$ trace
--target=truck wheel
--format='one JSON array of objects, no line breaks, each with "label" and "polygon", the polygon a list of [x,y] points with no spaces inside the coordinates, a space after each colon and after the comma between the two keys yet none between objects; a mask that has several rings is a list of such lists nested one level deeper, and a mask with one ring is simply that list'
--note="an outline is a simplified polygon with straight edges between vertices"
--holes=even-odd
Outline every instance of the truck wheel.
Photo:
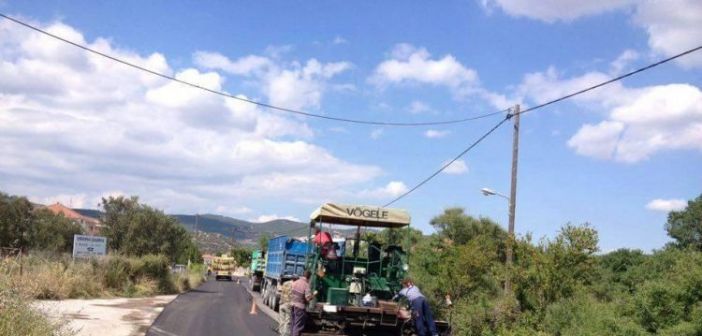
[{"label": "truck wheel", "polygon": [[278,290],[275,285],[271,287],[271,288],[268,300],[268,307],[272,308],[271,309],[275,310],[275,300],[278,296]]},{"label": "truck wheel", "polygon": [[278,311],[279,305],[279,299],[280,299],[278,295],[277,294],[277,290],[273,296],[273,300],[272,307],[271,307],[274,311]]},{"label": "truck wheel", "polygon": [[263,302],[267,307],[270,296],[270,289],[268,283],[266,283],[264,288],[262,298],[263,296]]}]

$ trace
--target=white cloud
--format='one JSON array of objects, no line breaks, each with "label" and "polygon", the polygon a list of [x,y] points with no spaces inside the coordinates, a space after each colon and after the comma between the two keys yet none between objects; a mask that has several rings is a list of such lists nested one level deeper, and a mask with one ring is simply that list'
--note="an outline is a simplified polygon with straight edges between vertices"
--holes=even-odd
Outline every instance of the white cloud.
[{"label": "white cloud", "polygon": [[407,192],[410,189],[403,182],[399,181],[391,181],[385,186],[370,190],[366,190],[359,192],[358,196],[362,198],[383,199],[392,198],[397,197]]},{"label": "white cloud", "polygon": [[419,114],[431,112],[434,112],[432,108],[424,102],[418,101],[414,100],[416,101],[412,101],[408,109],[409,109],[410,113],[413,114]]},{"label": "white cloud", "polygon": [[627,49],[619,55],[615,61],[611,62],[610,67],[610,73],[614,75],[618,75],[626,71],[630,64],[635,61],[641,57],[637,51],[631,49]]},{"label": "white cloud", "polygon": [[[699,46],[702,39],[702,2],[698,0],[669,0],[663,1],[647,0],[639,2],[634,15],[634,22],[646,30],[649,36],[648,41],[649,46],[653,51],[667,56],[671,56],[692,48]],[[698,52],[676,60],[685,67],[702,67],[702,54]]]},{"label": "white cloud", "polygon": [[70,208],[94,208],[97,204],[89,204],[87,195],[84,193],[80,193],[76,194],[61,194],[40,198],[34,197],[30,197],[30,201],[41,204],[48,205],[59,203]]},{"label": "white cloud", "polygon": [[279,216],[275,214],[272,214],[268,215],[262,215],[254,219],[251,219],[252,222],[260,223],[264,223],[272,221],[281,219],[293,221],[297,222],[301,222],[299,218],[292,216]]},{"label": "white cloud", "polygon": [[468,172],[468,167],[464,160],[459,159],[450,164],[447,168],[443,170],[443,173],[454,175],[458,175],[463,174]]},{"label": "white cloud", "polygon": [[336,45],[343,44],[345,44],[349,42],[341,36],[337,36],[333,39],[332,43]]},{"label": "white cloud", "polygon": [[451,55],[446,55],[439,59],[432,59],[430,54],[425,48],[417,48],[408,44],[398,44],[393,50],[391,58],[379,64],[376,68],[370,81],[381,87],[389,85],[419,83],[440,86],[445,86],[451,89],[454,94],[459,97],[474,93],[478,82],[478,76],[475,70],[465,67]]},{"label": "white cloud", "polygon": [[587,1],[575,0],[482,0],[483,6],[489,10],[493,7],[498,7],[511,16],[522,17],[526,17],[547,22],[564,21],[571,21],[580,17],[594,15],[623,8],[630,4],[634,3],[634,0],[591,0]]},{"label": "white cloud", "polygon": [[[335,157],[329,150],[309,142],[313,135],[306,124],[296,119],[274,114],[251,105],[183,86],[96,56],[9,23],[0,21],[0,127],[0,179],[6,192],[27,195],[39,200],[61,199],[57,196],[85,194],[84,206],[93,207],[90,202],[111,191],[120,190],[120,194],[139,195],[143,201],[170,212],[214,211],[221,204],[283,200],[295,202],[321,201],[358,188],[381,174],[380,168],[348,162]],[[34,22],[39,26],[130,62],[214,89],[223,89],[224,77],[217,72],[192,69],[173,69],[162,54],[141,55],[115,47],[107,38],[86,41],[81,32],[60,23],[47,25]],[[327,79],[347,69],[347,64],[310,62],[294,69],[302,80]]]},{"label": "white cloud", "polygon": [[[593,0],[588,1],[574,0],[482,0],[483,7],[489,11],[495,7],[499,8],[509,15],[519,17],[525,17],[551,23],[558,21],[571,21],[581,17],[594,15],[617,10],[630,10],[633,14],[633,20],[636,25],[646,30],[648,37],[648,43],[650,48],[657,53],[667,56],[671,56],[691,48],[697,47],[702,39],[702,3],[698,0]],[[702,67],[702,54],[696,53],[682,58],[676,61],[686,67]]]},{"label": "white cloud", "polygon": [[[702,150],[702,93],[699,88],[692,85],[681,83],[634,88],[625,87],[619,82],[575,97],[572,101],[576,104],[566,108],[587,111],[595,111],[604,117],[600,122],[584,124],[566,143],[578,154],[595,158],[630,163],[641,161],[660,151],[677,150]],[[635,53],[625,51],[612,64],[610,74],[599,72],[590,72],[571,78],[563,78],[553,66],[543,72],[527,74],[516,90],[517,95],[537,104],[543,103],[611,78],[629,62],[637,57]]]},{"label": "white cloud", "polygon": [[[220,54],[211,52],[197,52],[194,56],[194,61],[199,67],[212,70],[220,70],[232,74],[252,77],[257,81],[262,93],[267,97],[270,104],[292,109],[315,108],[319,107],[324,93],[330,89],[329,80],[338,75],[350,69],[352,65],[347,62],[338,62],[322,63],[313,58],[302,64],[295,62],[285,64],[274,59],[255,55],[250,55],[234,60]],[[350,85],[334,85],[341,90],[347,90]]]},{"label": "white cloud", "polygon": [[235,61],[232,61],[226,57],[218,53],[212,52],[205,52],[201,51],[194,54],[194,63],[200,67],[208,69],[219,69],[233,74],[242,75],[251,75],[265,70],[270,67],[274,66],[273,62],[269,59],[265,57],[254,55],[249,55],[241,58]]},{"label": "white cloud", "polygon": [[665,150],[689,149],[702,151],[702,93],[699,88],[686,84],[671,84],[648,87],[642,90],[631,103],[618,105],[611,110],[608,119],[596,124],[586,124],[568,141],[568,145],[581,155],[632,163],[649,158],[654,153]]},{"label": "white cloud", "polygon": [[[517,87],[516,94],[524,99],[528,99],[537,104],[541,104],[580,90],[610,79],[612,75],[601,72],[589,72],[582,75],[570,78],[562,78],[562,76],[555,67],[549,67],[546,71],[526,74],[523,79],[521,84]],[[572,101],[579,102],[596,102],[601,103],[606,106],[613,106],[617,104],[621,104],[631,101],[635,90],[624,88],[620,82],[616,82],[607,86],[607,88],[597,89],[574,97]]]},{"label": "white cloud", "polygon": [[376,140],[383,136],[384,130],[383,128],[378,128],[371,131],[370,136],[371,139]]},{"label": "white cloud", "polygon": [[229,207],[231,206],[220,205],[215,208],[215,212],[219,214],[232,215],[239,215],[251,213],[253,210],[245,206]]},{"label": "white cloud", "polygon": [[[702,150],[702,94],[698,87],[681,83],[634,88],[628,88],[617,82],[575,97],[575,107],[566,108],[587,111],[596,111],[604,117],[601,122],[584,124],[568,141],[568,145],[579,154],[600,159],[607,159],[632,163],[647,159],[656,152],[670,150],[687,149]],[[591,72],[571,78],[562,78],[556,69],[551,67],[544,72],[527,74],[516,90],[517,94],[527,100],[540,104],[611,78],[627,61],[635,58],[634,53],[624,52],[613,64],[619,63],[610,70],[614,73]]]},{"label": "white cloud", "polygon": [[431,129],[424,132],[424,136],[431,139],[440,138],[441,138],[445,137],[451,133],[451,131],[445,130],[435,130]]},{"label": "white cloud", "polygon": [[651,201],[646,205],[647,209],[654,211],[666,212],[682,210],[682,209],[686,208],[687,204],[686,200],[680,199],[655,199]]}]

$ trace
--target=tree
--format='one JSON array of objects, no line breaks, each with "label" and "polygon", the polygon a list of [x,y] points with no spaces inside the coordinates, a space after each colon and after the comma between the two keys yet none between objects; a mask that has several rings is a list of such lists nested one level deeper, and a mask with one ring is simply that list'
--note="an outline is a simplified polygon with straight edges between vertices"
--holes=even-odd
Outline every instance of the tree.
[{"label": "tree", "polygon": [[45,209],[35,210],[33,205],[25,197],[11,196],[0,192],[0,247],[8,247],[26,249],[30,248],[55,252],[70,252],[72,247],[74,234],[82,234],[81,226],[61,215],[56,215]]},{"label": "tree", "polygon": [[447,238],[452,242],[456,244],[464,244],[470,240],[478,236],[484,236],[499,241],[504,241],[507,236],[505,231],[496,223],[488,218],[476,218],[465,214],[463,208],[449,208],[444,210],[444,213],[432,219],[430,223],[433,226],[439,231],[441,236]]},{"label": "tree", "polygon": [[33,238],[32,243],[33,248],[60,253],[61,252],[71,253],[75,234],[84,234],[80,225],[60,214],[57,215],[45,209],[40,209],[34,213],[33,224],[31,229]]},{"label": "tree", "polygon": [[108,239],[109,247],[115,251],[129,255],[141,256],[149,254],[162,254],[167,256],[171,262],[184,263],[191,261],[196,262],[201,260],[201,255],[188,232],[174,217],[166,215],[161,211],[144,204],[140,204],[137,197],[127,198],[121,196],[117,197],[110,197],[101,201],[104,211],[103,221],[105,228],[103,232]]},{"label": "tree", "polygon": [[104,214],[102,220],[104,227],[101,232],[108,238],[108,246],[111,250],[120,251],[128,233],[129,228],[134,219],[139,204],[138,197],[134,196],[130,198],[126,198],[122,196],[114,197],[110,196],[109,198],[102,198],[101,204]]},{"label": "tree", "polygon": [[676,240],[678,246],[685,248],[690,247],[702,252],[702,193],[697,198],[688,201],[687,207],[680,211],[671,211],[668,215],[666,226],[667,231],[669,236]]},{"label": "tree", "polygon": [[251,249],[243,246],[234,246],[231,251],[231,255],[235,260],[238,266],[243,267],[249,267],[251,263],[252,251]]},{"label": "tree", "polygon": [[271,237],[269,233],[265,232],[261,234],[258,239],[258,246],[260,250],[265,251],[268,249],[268,244]]},{"label": "tree", "polygon": [[10,196],[0,192],[0,247],[22,248],[24,249],[28,248],[31,242],[31,227],[33,223],[32,204],[24,197]]}]

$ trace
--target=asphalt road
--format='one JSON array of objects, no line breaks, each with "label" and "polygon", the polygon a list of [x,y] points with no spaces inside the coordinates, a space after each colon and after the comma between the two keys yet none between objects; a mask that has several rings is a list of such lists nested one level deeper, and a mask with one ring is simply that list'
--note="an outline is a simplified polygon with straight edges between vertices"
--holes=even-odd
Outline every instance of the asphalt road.
[{"label": "asphalt road", "polygon": [[217,336],[233,335],[242,336],[254,335],[259,336],[272,336],[277,335],[274,329],[278,324],[261,312],[255,315],[250,315],[251,303],[250,297],[244,286],[244,282],[237,284],[236,282],[218,281],[212,279],[197,288],[181,295],[167,306],[147,332],[146,336],[187,336],[194,335]]}]

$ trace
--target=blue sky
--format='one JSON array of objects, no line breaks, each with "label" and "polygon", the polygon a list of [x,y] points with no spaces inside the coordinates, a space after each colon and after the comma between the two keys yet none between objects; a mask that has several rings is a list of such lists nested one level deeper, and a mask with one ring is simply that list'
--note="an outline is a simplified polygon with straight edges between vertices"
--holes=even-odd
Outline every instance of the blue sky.
[{"label": "blue sky", "polygon": [[[164,73],[247,98],[331,116],[388,121],[424,121],[454,119],[500,110],[518,102],[526,108],[702,44],[702,5],[693,0],[649,1],[560,1],[466,0],[435,3],[431,6],[419,1],[372,3],[341,2],[184,2],[0,1],[0,11],[92,47]],[[499,121],[500,116],[444,127],[374,127],[303,118],[278,113],[180,86],[79,51],[2,19],[0,33],[0,189],[41,202],[59,201],[92,208],[104,195],[137,194],[148,203],[174,213],[210,212],[259,221],[280,217],[304,219],[322,201],[383,205],[431,173]],[[580,97],[527,114],[522,120],[516,232],[550,238],[566,223],[589,223],[599,230],[602,251],[628,246],[650,250],[666,243],[665,214],[700,194],[702,158],[702,53],[698,53]],[[507,201],[479,194],[482,186],[508,193],[511,143],[511,127],[503,127],[446,172],[395,205],[411,212],[414,226],[430,233],[429,219],[451,205],[465,207],[470,215],[488,216],[506,225]]]}]

